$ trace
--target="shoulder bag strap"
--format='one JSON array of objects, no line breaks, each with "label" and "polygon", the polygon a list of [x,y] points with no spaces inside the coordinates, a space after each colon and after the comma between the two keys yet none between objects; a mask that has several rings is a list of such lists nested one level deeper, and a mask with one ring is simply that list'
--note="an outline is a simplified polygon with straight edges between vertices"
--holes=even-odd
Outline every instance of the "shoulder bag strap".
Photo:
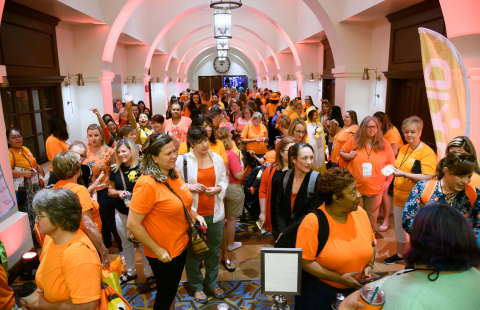
[{"label": "shoulder bag strap", "polygon": [[286,189],[287,185],[290,175],[291,174],[293,170],[292,169],[288,169],[284,176],[283,183],[284,192]]},{"label": "shoulder bag strap", "polygon": [[183,160],[183,165],[184,181],[186,183],[188,183],[188,166],[187,159],[185,154],[182,154]]},{"label": "shoulder bag strap", "polygon": [[15,157],[13,153],[9,148],[8,150],[12,156],[14,160],[14,167],[16,167],[16,162]]},{"label": "shoulder bag strap", "polygon": [[316,209],[312,211],[317,217],[319,226],[318,233],[318,245],[316,255],[315,257],[319,257],[318,256],[323,249],[326,244],[328,240],[329,234],[329,225],[328,220],[323,210],[319,209]]},{"label": "shoulder bag strap", "polygon": [[119,170],[117,170],[121,173],[120,174],[124,188],[124,191],[127,191],[126,185],[122,169],[121,170],[121,166],[119,166]]},{"label": "shoulder bag strap", "polygon": [[184,204],[182,199],[180,197],[167,182],[163,183],[163,184],[180,200],[182,204],[184,209],[184,213],[186,217],[187,221],[189,225],[189,227],[194,227],[194,225],[193,221]]},{"label": "shoulder bag strap", "polygon": [[310,177],[307,190],[307,198],[310,199],[314,196],[315,190],[316,180],[319,174],[319,172],[313,170],[310,175]]}]

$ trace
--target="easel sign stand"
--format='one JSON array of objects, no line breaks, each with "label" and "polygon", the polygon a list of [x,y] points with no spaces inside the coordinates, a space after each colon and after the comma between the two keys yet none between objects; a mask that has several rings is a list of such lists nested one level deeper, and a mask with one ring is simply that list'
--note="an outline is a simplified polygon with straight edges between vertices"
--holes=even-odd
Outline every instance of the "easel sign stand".
[{"label": "easel sign stand", "polygon": [[284,295],[301,295],[302,257],[302,249],[292,248],[261,248],[261,292],[265,295],[277,295],[274,300],[275,304],[270,308],[273,310],[290,310],[286,299],[284,299]]}]

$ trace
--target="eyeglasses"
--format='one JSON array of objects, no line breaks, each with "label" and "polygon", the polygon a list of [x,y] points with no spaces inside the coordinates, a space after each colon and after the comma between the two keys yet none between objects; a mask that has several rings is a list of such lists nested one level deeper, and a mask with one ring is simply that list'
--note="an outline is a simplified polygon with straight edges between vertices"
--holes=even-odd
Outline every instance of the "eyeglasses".
[{"label": "eyeglasses", "polygon": [[376,126],[367,126],[365,127],[369,130],[373,129],[377,129],[379,127],[375,125]]},{"label": "eyeglasses", "polygon": [[13,136],[9,139],[14,140],[18,140],[22,139],[22,136],[20,135],[18,136]]},{"label": "eyeglasses", "polygon": [[35,218],[39,221],[42,219],[40,218],[46,217],[48,216],[37,214],[35,214]]},{"label": "eyeglasses", "polygon": [[295,133],[300,134],[306,134],[307,132],[308,131],[294,130]]}]

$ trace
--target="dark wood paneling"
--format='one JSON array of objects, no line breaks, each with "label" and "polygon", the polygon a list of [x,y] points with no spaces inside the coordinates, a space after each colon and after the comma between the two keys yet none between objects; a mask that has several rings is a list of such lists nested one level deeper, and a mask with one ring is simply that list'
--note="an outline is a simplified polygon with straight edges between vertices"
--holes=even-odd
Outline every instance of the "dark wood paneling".
[{"label": "dark wood paneling", "polygon": [[335,64],[332,50],[329,43],[328,39],[325,39],[321,41],[324,47],[323,60],[323,74],[325,75],[332,74],[332,69],[335,68]]},{"label": "dark wood paneling", "polygon": [[333,105],[335,105],[335,79],[322,79],[323,84],[322,89],[322,99],[326,99]]}]

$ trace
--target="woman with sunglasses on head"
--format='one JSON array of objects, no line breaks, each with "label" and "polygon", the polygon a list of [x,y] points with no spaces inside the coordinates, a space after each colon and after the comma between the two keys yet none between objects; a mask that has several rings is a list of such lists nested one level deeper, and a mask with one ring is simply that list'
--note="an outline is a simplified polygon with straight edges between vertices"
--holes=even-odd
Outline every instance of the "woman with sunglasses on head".
[{"label": "woman with sunglasses on head", "polygon": [[[118,232],[122,240],[123,249],[126,266],[125,271],[123,275],[119,275],[120,285],[122,285],[137,278],[135,263],[136,264],[134,244],[127,234],[127,223],[131,198],[131,194],[137,181],[141,174],[140,167],[140,160],[135,143],[129,138],[118,140],[115,150],[115,155],[117,164],[112,170],[110,174],[109,181],[108,195],[115,199],[115,221]],[[151,289],[155,289],[155,278],[149,263],[145,256],[142,243],[139,247],[142,258],[144,269],[144,274]]]},{"label": "woman with sunglasses on head", "polygon": [[477,166],[474,156],[462,151],[460,152],[449,152],[444,158],[440,160],[436,168],[434,179],[427,181],[419,181],[412,190],[405,204],[402,221],[403,227],[407,233],[411,233],[414,219],[419,209],[426,205],[434,203],[446,203],[461,212],[472,226],[476,236],[480,233],[480,190],[469,184],[473,174]]},{"label": "woman with sunglasses on head", "polygon": [[[372,230],[376,231],[376,224],[383,191],[388,181],[386,176],[380,171],[388,165],[393,165],[395,160],[392,149],[388,141],[384,138],[379,126],[378,120],[372,116],[368,116],[363,121],[353,137],[346,142],[340,151],[340,155],[342,159],[348,162],[347,168],[355,178],[358,186],[358,190],[362,195],[360,204],[365,210],[369,216]],[[392,174],[388,179],[394,178]]]},{"label": "woman with sunglasses on head", "polygon": [[303,119],[299,118],[294,118],[291,122],[291,123],[288,130],[288,135],[286,136],[293,137],[296,141],[297,142],[307,142],[308,137],[307,126]]},{"label": "woman with sunglasses on head", "polygon": [[[36,160],[31,151],[27,147],[23,146],[23,138],[19,130],[15,128],[12,128],[6,131],[10,162],[13,176],[15,179],[15,189],[17,201],[19,203],[20,211],[24,211],[28,214],[31,230],[33,233],[35,224],[34,213],[32,203],[35,193],[41,189],[39,174],[45,177],[45,174],[42,167],[37,164]],[[26,194],[24,204],[23,201],[19,200],[19,192],[23,192]]]},{"label": "woman with sunglasses on head", "polygon": [[480,189],[480,168],[478,164],[478,160],[476,151],[474,146],[472,142],[468,137],[464,136],[459,136],[450,141],[447,146],[446,151],[447,154],[454,151],[464,151],[475,157],[476,167],[471,180],[470,185],[474,186]]},{"label": "woman with sunglasses on head", "polygon": [[[405,247],[408,242],[408,236],[402,226],[402,216],[406,201],[415,185],[420,181],[427,181],[431,179],[435,173],[437,161],[434,151],[420,140],[423,127],[423,122],[418,116],[413,116],[403,120],[402,129],[407,144],[401,147],[395,162],[395,175],[393,199],[393,213],[394,217],[397,246],[397,252],[393,255],[385,259],[384,263],[390,265],[399,262],[403,262],[403,256]],[[381,232],[386,220],[379,229]],[[389,218],[389,214],[385,214],[385,218]]]}]

